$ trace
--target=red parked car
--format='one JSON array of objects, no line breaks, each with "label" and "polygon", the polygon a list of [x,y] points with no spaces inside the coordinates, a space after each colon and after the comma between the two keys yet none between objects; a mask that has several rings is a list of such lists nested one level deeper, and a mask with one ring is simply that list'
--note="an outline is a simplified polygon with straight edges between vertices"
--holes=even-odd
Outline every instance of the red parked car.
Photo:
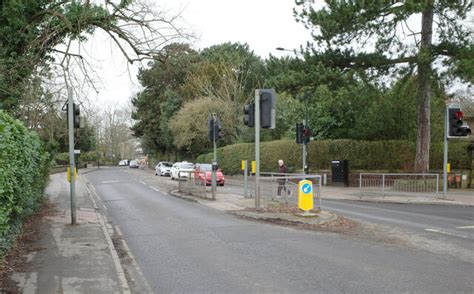
[{"label": "red parked car", "polygon": [[[211,185],[212,174],[212,165],[210,164],[196,164],[195,167],[195,172],[194,176],[196,180],[200,180],[203,184],[207,185]],[[216,171],[216,181],[217,185],[222,186],[224,186],[225,182],[225,178],[221,170],[220,169]]]}]

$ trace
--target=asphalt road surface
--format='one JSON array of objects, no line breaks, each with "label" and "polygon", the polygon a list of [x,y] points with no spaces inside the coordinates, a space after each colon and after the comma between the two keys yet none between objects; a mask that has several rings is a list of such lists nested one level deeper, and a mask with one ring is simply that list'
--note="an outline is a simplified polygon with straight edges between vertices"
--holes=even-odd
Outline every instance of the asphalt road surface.
[{"label": "asphalt road surface", "polygon": [[[197,203],[189,202],[168,195],[170,180],[153,176],[140,170],[109,168],[88,173],[87,177],[94,186],[102,202],[107,208],[108,219],[121,230],[124,238],[150,286],[155,293],[189,293],[204,292],[225,293],[300,292],[321,293],[394,293],[407,292],[430,293],[472,293],[474,288],[474,264],[471,258],[456,255],[438,254],[433,251],[397,244],[392,244],[379,239],[341,234],[309,231],[244,220]],[[338,208],[352,211],[343,205]]]},{"label": "asphalt road surface", "polygon": [[[405,229],[432,239],[443,238],[451,239],[462,244],[467,248],[472,248],[474,240],[474,207],[470,206],[430,204],[411,204],[383,203],[343,200],[336,200],[324,199],[324,187],[323,190],[323,209],[333,211],[350,218],[356,219],[373,223]],[[225,188],[226,192],[243,195],[241,181],[233,179]]]}]

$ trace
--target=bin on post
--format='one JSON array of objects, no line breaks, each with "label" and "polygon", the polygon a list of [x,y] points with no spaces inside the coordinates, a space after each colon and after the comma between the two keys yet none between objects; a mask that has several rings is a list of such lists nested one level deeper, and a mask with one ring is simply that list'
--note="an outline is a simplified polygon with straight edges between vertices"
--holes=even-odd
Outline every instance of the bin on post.
[{"label": "bin on post", "polygon": [[349,160],[333,160],[332,163],[332,185],[335,186],[343,186],[348,187],[349,185],[348,161]]}]

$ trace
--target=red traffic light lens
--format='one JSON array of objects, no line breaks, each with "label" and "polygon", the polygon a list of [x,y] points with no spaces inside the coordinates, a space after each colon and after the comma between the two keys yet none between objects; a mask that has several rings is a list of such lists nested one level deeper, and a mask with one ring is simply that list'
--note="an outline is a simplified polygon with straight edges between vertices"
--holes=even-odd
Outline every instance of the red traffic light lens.
[{"label": "red traffic light lens", "polygon": [[463,117],[463,112],[461,111],[457,111],[455,115],[456,119],[461,120]]}]

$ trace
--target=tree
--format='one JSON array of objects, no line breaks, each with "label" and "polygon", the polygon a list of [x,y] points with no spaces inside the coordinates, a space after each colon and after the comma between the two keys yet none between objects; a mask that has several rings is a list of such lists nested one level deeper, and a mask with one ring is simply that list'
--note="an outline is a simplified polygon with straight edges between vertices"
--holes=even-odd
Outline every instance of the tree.
[{"label": "tree", "polygon": [[[472,53],[472,47],[468,29],[463,24],[468,11],[472,8],[472,1],[429,0],[423,1],[408,0],[404,1],[342,1],[328,0],[322,9],[316,10],[306,4],[296,18],[312,28],[316,46],[308,49],[315,55],[320,56],[322,62],[341,68],[378,69],[381,73],[408,68],[417,70],[418,124],[415,163],[415,171],[425,173],[429,171],[429,159],[431,122],[430,115],[433,79],[438,78],[432,65],[436,60],[453,67],[451,73],[456,74],[468,81],[472,79],[466,66]],[[413,29],[410,23],[411,19],[421,14],[421,26],[419,30]]]},{"label": "tree", "polygon": [[200,59],[199,54],[187,44],[181,44],[175,43],[164,47],[162,51],[154,56],[154,61],[151,63],[149,68],[142,68],[139,73],[138,78],[144,90],[139,93],[132,99],[132,103],[135,108],[131,116],[135,121],[132,129],[136,137],[141,138],[143,146],[148,153],[152,153],[157,151],[166,152],[171,152],[176,150],[173,144],[173,139],[168,123],[171,118],[179,109],[186,98],[185,92],[182,88],[186,81],[188,73],[191,69]]},{"label": "tree", "polygon": [[203,59],[213,64],[224,64],[234,73],[235,77],[239,84],[240,90],[245,95],[252,94],[256,87],[262,86],[265,78],[265,67],[263,61],[250,49],[248,44],[232,43],[228,42],[209,47],[202,50],[201,55]]},{"label": "tree", "polygon": [[186,82],[183,86],[183,90],[189,99],[197,99],[205,97],[228,104],[233,123],[228,125],[226,141],[224,141],[228,144],[243,140],[248,130],[243,126],[242,117],[242,109],[245,102],[249,100],[253,100],[255,89],[263,87],[265,76],[265,66],[263,61],[251,51],[247,44],[231,43],[225,43],[205,48],[200,54],[202,60],[197,64],[193,68],[189,73]]},{"label": "tree", "polygon": [[[182,32],[173,24],[173,18],[166,18],[162,14],[155,12],[141,1],[130,1],[126,0],[116,2],[105,0],[101,3],[87,0],[80,1],[44,0],[6,0],[1,2],[0,11],[0,70],[0,108],[12,111],[17,108],[24,88],[29,83],[28,79],[37,67],[46,67],[58,57],[67,56],[75,59],[80,66],[84,67],[87,59],[79,53],[71,51],[71,41],[83,41],[97,29],[104,31],[114,42],[129,62],[139,61],[145,58],[150,58],[160,50],[163,45],[172,40],[183,36]],[[65,48],[57,45],[66,44]]]},{"label": "tree", "polygon": [[[170,131],[171,122],[178,118],[177,113],[190,103],[196,100],[209,99],[219,105],[223,104],[227,110],[226,118],[233,121],[226,124],[224,144],[236,142],[241,137],[243,129],[241,109],[244,102],[253,97],[254,89],[263,84],[265,68],[263,61],[252,52],[246,44],[225,43],[207,48],[198,53],[186,44],[172,44],[164,48],[162,52],[156,55],[151,67],[140,71],[139,79],[144,89],[131,101],[136,108],[132,116],[137,121],[133,127],[135,135],[141,139],[146,150],[150,153],[157,152],[168,152],[180,150],[190,154],[195,154],[196,147],[188,141],[199,140],[199,133],[193,133]],[[182,114],[178,120],[189,121]],[[184,137],[189,135],[197,138],[187,138],[183,144]],[[207,113],[201,123],[206,124],[207,118]]]},{"label": "tree", "polygon": [[[135,151],[136,143],[132,135],[131,126],[131,107],[128,105],[106,105],[103,110],[95,115],[92,119],[92,124],[95,128],[94,133],[96,134],[95,145],[96,149],[102,153],[109,162],[117,163],[119,159],[128,158],[135,155]],[[79,136],[86,135],[82,143],[87,144],[87,135],[88,129],[80,130]],[[78,143],[81,143],[80,138]]]},{"label": "tree", "polygon": [[170,128],[173,134],[174,139],[174,143],[178,149],[183,151],[193,158],[207,150],[212,146],[208,138],[208,132],[207,119],[209,114],[213,113],[218,114],[221,120],[223,141],[229,141],[229,130],[231,130],[234,123],[232,106],[219,99],[214,99],[207,97],[202,98],[190,101],[184,104],[182,108],[176,113],[170,121]]}]

